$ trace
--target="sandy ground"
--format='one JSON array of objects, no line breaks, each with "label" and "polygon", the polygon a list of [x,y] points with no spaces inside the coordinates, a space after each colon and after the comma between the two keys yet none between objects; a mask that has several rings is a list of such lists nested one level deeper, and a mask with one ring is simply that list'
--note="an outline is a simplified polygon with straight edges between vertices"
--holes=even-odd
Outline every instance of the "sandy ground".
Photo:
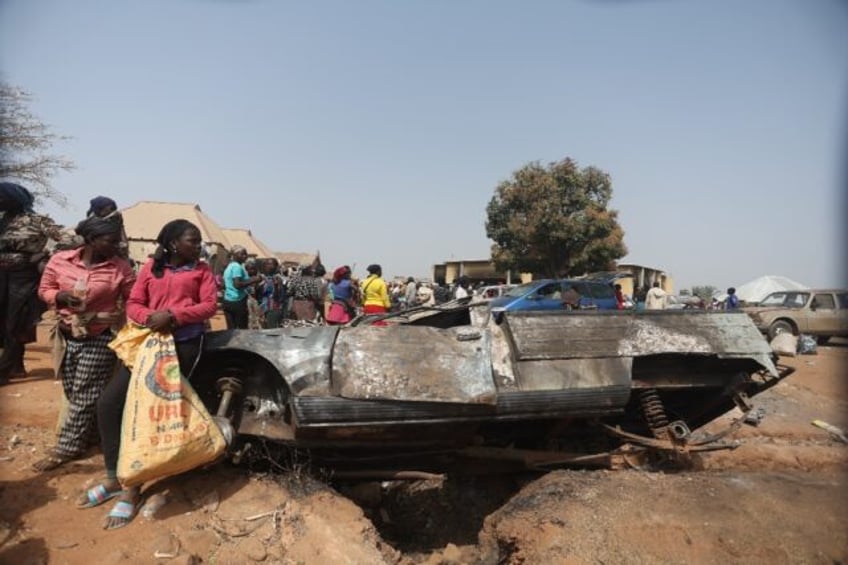
[{"label": "sandy ground", "polygon": [[819,348],[818,354],[785,360],[798,370],[789,380],[755,400],[766,416],[758,427],[744,427],[735,437],[743,444],[737,450],[704,455],[699,470],[673,473],[637,471],[562,471],[531,475],[459,478],[411,483],[326,484],[297,469],[284,474],[264,473],[222,465],[181,475],[148,487],[145,496],[162,495],[167,501],[150,520],[141,515],[123,530],[105,532],[99,526],[110,505],[86,510],[75,509],[74,500],[80,490],[102,476],[102,457],[94,450],[89,457],[44,474],[36,474],[29,467],[53,441],[61,387],[52,377],[47,343],[43,336],[26,354],[30,378],[0,388],[0,564],[67,563],[413,563],[848,563],[848,447],[810,423],[817,418],[848,430],[848,341]]}]

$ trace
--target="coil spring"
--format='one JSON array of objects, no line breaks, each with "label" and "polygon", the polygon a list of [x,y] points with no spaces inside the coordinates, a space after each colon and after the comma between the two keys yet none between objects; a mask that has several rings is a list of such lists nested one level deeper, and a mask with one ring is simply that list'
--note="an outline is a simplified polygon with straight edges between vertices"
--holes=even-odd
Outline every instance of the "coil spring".
[{"label": "coil spring", "polygon": [[662,402],[656,389],[648,389],[641,393],[640,399],[643,415],[654,436],[658,439],[665,439],[667,436],[667,429],[669,422],[664,409]]}]

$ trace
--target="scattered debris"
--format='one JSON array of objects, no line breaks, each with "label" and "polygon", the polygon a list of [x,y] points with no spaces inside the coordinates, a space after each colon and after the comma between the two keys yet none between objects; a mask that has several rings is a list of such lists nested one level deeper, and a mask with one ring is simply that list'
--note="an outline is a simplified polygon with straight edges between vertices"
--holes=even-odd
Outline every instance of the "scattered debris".
[{"label": "scattered debris", "polygon": [[770,345],[774,353],[781,356],[796,357],[798,346],[798,338],[790,333],[783,332],[779,334],[772,339]]},{"label": "scattered debris", "polygon": [[176,557],[179,553],[181,546],[179,539],[172,533],[167,538],[167,540],[163,539],[158,542],[166,546],[164,549],[159,549],[155,550],[153,556],[157,559],[170,559]]},{"label": "scattered debris", "polygon": [[[214,515],[215,522],[211,523],[212,528],[217,532],[225,537],[234,538],[243,537],[252,533],[267,523],[267,518],[273,517],[272,524],[276,532],[278,528],[280,514],[284,511],[280,508],[274,510],[249,516],[239,519],[224,519]],[[244,529],[240,528],[236,531],[224,527],[223,521],[241,521],[254,522],[257,523]]]},{"label": "scattered debris", "polygon": [[154,494],[146,499],[140,513],[148,520],[154,519],[156,512],[164,506],[168,501],[167,491],[165,491]]},{"label": "scattered debris", "polygon": [[246,521],[253,521],[270,516],[271,516],[275,515],[278,511],[276,510],[259,514],[243,518]]},{"label": "scattered debris", "polygon": [[801,334],[798,338],[797,352],[800,354],[817,354],[817,343],[816,339],[812,336],[805,334]]},{"label": "scattered debris", "polygon": [[761,423],[765,416],[765,410],[761,407],[749,411],[744,418],[744,423],[753,426],[757,426]]},{"label": "scattered debris", "polygon": [[0,462],[14,461],[14,457],[10,456],[4,456],[0,457]]},{"label": "scattered debris", "polygon": [[15,434],[10,438],[8,448],[10,450],[14,448],[17,445],[21,443],[21,439],[19,435]]},{"label": "scattered debris", "polygon": [[848,436],[846,436],[845,432],[839,428],[826,422],[819,420],[814,420],[811,424],[822,429],[826,431],[830,434],[836,439],[844,443],[848,444]]}]

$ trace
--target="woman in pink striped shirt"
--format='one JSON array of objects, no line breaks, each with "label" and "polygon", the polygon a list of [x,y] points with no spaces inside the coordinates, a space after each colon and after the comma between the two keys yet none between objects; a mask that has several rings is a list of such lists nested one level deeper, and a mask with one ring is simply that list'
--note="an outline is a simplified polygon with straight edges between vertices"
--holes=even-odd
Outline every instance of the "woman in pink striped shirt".
[{"label": "woman in pink striped shirt", "polygon": [[107,347],[113,336],[113,328],[119,326],[123,318],[123,305],[129,296],[136,277],[127,261],[118,256],[122,228],[119,223],[97,217],[91,217],[81,222],[75,231],[84,238],[85,244],[78,249],[58,252],[51,257],[45,268],[39,285],[38,294],[48,305],[56,310],[59,318],[58,329],[67,344],[60,369],[68,410],[57,444],[46,457],[33,465],[36,471],[48,471],[82,455],[96,435],[95,417],[97,401],[107,381],[114,371],[117,356]]},{"label": "woman in pink striped shirt", "polygon": [[[201,352],[206,323],[217,312],[217,287],[210,267],[199,260],[201,249],[201,235],[199,229],[189,221],[181,219],[170,222],[163,227],[157,238],[158,246],[153,258],[141,268],[127,303],[127,314],[130,320],[158,332],[171,333],[174,337],[181,373],[189,379]],[[131,373],[122,365],[99,398],[97,413],[106,470],[106,481],[85,492],[77,504],[82,507],[96,506],[116,496],[119,500],[108,515],[104,524],[104,529],[115,529],[127,525],[135,515],[140,500],[140,490],[137,486],[123,491],[117,477],[117,469],[123,412]]]}]

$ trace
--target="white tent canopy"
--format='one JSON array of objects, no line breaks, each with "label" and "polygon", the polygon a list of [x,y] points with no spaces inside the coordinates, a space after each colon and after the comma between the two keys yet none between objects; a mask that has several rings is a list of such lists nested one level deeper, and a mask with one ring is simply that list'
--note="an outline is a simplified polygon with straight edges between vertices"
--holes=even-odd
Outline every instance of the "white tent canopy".
[{"label": "white tent canopy", "polygon": [[770,275],[766,275],[748,282],[736,288],[736,294],[740,300],[749,303],[759,302],[768,295],[773,292],[789,290],[804,290],[811,287],[782,276]]}]

